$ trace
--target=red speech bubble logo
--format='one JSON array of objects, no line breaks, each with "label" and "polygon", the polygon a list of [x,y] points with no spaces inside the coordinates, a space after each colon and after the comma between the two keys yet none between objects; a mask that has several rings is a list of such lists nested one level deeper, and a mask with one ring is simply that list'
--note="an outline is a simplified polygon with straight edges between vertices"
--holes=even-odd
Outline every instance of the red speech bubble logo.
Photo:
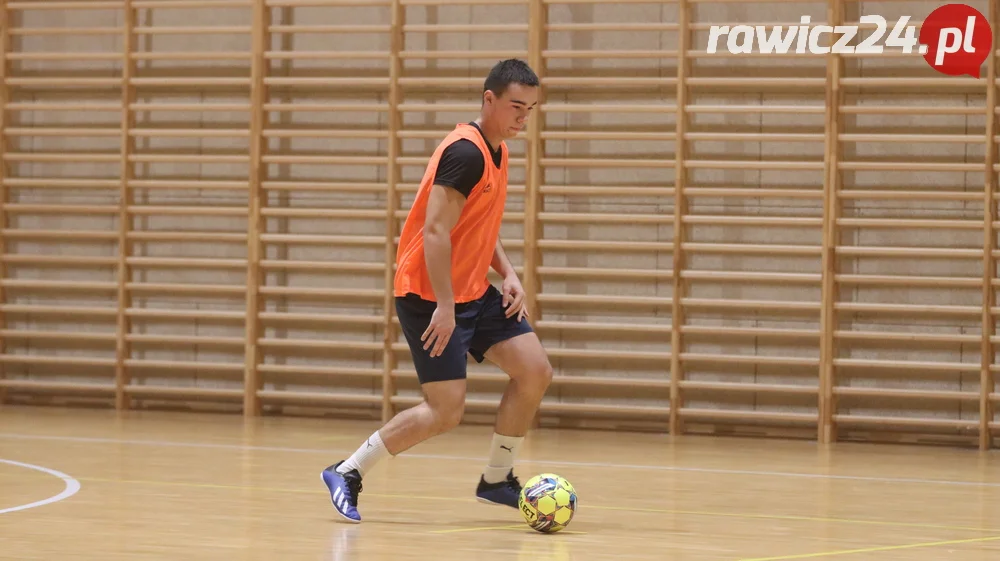
[{"label": "red speech bubble logo", "polygon": [[969,75],[977,78],[981,78],[981,66],[988,56],[993,44],[993,33],[989,21],[981,12],[965,4],[947,4],[936,9],[928,15],[921,28],[919,36],[920,51],[930,66],[941,73],[952,76]]}]

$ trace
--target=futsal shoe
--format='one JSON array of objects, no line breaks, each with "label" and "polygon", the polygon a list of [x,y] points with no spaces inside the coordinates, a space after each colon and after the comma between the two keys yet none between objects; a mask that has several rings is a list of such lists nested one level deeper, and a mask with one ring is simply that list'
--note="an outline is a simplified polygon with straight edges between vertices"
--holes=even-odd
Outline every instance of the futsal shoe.
[{"label": "futsal shoe", "polygon": [[500,505],[506,505],[516,509],[519,508],[518,503],[519,497],[522,487],[519,481],[513,474],[513,469],[508,474],[505,480],[495,483],[487,483],[482,475],[476,491],[477,500],[482,503]]},{"label": "futsal shoe", "polygon": [[326,468],[321,474],[321,478],[330,491],[332,503],[342,518],[351,523],[361,523],[361,518],[357,509],[358,497],[362,489],[362,482],[360,473],[354,468],[345,474],[341,474],[335,470],[344,462],[342,461]]}]

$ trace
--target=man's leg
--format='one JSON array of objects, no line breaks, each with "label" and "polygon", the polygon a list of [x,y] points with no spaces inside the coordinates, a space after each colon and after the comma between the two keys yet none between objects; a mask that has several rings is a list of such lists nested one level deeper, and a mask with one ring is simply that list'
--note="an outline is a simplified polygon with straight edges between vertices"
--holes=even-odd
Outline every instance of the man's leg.
[{"label": "man's leg", "polygon": [[499,405],[488,459],[477,490],[477,496],[481,502],[504,504],[517,508],[517,497],[521,485],[513,475],[513,463],[552,377],[552,368],[542,345],[526,319],[505,318],[501,298],[497,291],[489,300],[483,312],[470,351],[477,361],[489,359],[511,377]]},{"label": "man's leg", "polygon": [[397,312],[402,330],[410,348],[425,400],[414,407],[399,413],[364,441],[352,456],[323,470],[323,479],[330,491],[333,504],[342,517],[351,522],[361,522],[356,506],[362,478],[381,460],[398,454],[425,440],[454,428],[462,419],[465,404],[467,354],[473,331],[474,310],[456,307],[456,327],[442,355],[430,358],[429,350],[424,350],[420,337],[429,323],[436,304],[409,297],[405,299],[397,299]]}]

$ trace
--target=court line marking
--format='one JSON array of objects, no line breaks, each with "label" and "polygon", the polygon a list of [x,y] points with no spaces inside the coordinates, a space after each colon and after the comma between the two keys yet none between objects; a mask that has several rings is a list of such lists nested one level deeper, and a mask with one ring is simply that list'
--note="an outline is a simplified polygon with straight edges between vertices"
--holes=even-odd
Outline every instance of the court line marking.
[{"label": "court line marking", "polygon": [[[998,533],[1000,529],[900,522],[838,518],[722,512],[650,508],[638,507],[622,507],[587,504],[586,508],[591,509],[646,513],[674,514],[698,516],[758,519],[776,519],[789,521],[806,522],[836,523],[858,525],[901,527],[957,531]],[[282,493],[313,494],[317,491],[297,488],[282,488],[155,480],[142,480],[81,477],[80,481],[100,483],[120,483],[146,485],[159,485],[228,490],[255,490]],[[373,493],[366,492],[365,496],[375,498],[443,501],[473,503],[474,499],[460,497],[381,493]]]},{"label": "court line marking", "polygon": [[[499,530],[526,530],[531,528],[524,524],[516,524],[518,525],[495,526],[451,529],[445,530],[438,530],[430,531],[431,534],[443,534],[469,532]],[[586,532],[565,529],[555,533],[560,534],[586,534]]]},{"label": "court line marking", "polygon": [[65,487],[62,492],[46,499],[27,504],[0,510],[0,514],[15,512],[25,510],[50,504],[64,500],[74,495],[80,490],[81,486],[80,482],[76,479],[66,474],[59,471],[41,466],[14,461],[12,460],[0,459],[0,463],[2,463],[38,471],[54,476],[63,480]]},{"label": "court line marking", "polygon": [[[532,459],[519,459],[515,464],[543,464],[553,466],[643,470],[776,477],[793,477],[811,479],[838,480],[927,485],[962,486],[990,488],[1000,488],[1000,482],[942,480],[938,479],[903,478],[869,476],[860,476],[790,472],[724,469],[659,465],[625,464],[597,462],[578,462],[562,460]],[[176,447],[211,448],[222,449],[321,454],[325,455],[354,453],[356,449],[338,449],[334,448],[320,449],[209,443],[173,441],[121,439],[43,435],[29,435],[13,433],[0,433],[0,438],[31,440],[50,440],[85,443],[102,443]],[[427,454],[405,452],[397,457],[420,459],[435,459],[469,461],[486,461],[486,456],[466,456]]]},{"label": "court line marking", "polygon": [[760,558],[749,558],[741,559],[738,561],[785,561],[825,557],[854,554],[904,550],[905,549],[910,549],[936,547],[950,545],[955,545],[971,543],[980,543],[992,541],[1000,541],[1000,536],[933,542],[925,542],[914,544],[895,546],[889,546],[859,549],[823,552],[806,554]]}]

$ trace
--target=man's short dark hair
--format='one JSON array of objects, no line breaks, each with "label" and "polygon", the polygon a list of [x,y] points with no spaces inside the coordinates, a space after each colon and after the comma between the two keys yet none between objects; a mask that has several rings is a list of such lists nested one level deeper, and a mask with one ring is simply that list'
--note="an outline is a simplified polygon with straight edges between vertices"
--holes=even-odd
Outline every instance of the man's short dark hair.
[{"label": "man's short dark hair", "polygon": [[484,93],[488,90],[493,91],[498,97],[504,94],[511,83],[518,83],[527,86],[539,86],[539,78],[526,62],[516,59],[507,59],[499,62],[492,68],[484,83]]}]

